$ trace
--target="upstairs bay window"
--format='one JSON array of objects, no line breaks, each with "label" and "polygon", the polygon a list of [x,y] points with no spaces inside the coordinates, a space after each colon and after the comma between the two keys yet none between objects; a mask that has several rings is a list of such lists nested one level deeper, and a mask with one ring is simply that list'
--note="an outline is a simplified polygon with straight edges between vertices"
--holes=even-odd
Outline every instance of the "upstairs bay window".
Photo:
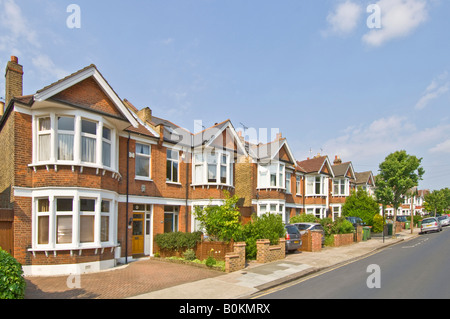
[{"label": "upstairs bay window", "polygon": [[[33,124],[34,128],[33,141],[33,165],[48,164],[52,165],[56,164],[73,165],[85,165],[100,168],[106,167],[114,170],[117,169],[117,161],[115,151],[116,136],[115,131],[102,117],[81,112],[75,111],[64,111],[68,114],[60,114],[52,113],[43,116],[37,115],[33,116]],[[93,118],[85,118],[84,115],[88,116]]]},{"label": "upstairs bay window", "polygon": [[316,175],[318,176],[306,176],[306,191],[305,195],[308,196],[326,196],[327,194],[328,189],[327,184],[328,179],[326,176],[320,175]]},{"label": "upstairs bay window", "polygon": [[348,179],[344,178],[340,178],[342,179],[334,179],[333,182],[333,195],[336,196],[348,196],[349,194],[349,183]]},{"label": "upstairs bay window", "polygon": [[285,165],[280,163],[272,163],[270,164],[259,164],[258,169],[258,188],[281,188],[279,189],[285,188]]},{"label": "upstairs bay window", "polygon": [[228,152],[216,151],[218,152],[207,153],[209,152],[201,153],[197,153],[193,154],[193,185],[217,184],[228,185],[232,185],[232,169],[231,156]]}]

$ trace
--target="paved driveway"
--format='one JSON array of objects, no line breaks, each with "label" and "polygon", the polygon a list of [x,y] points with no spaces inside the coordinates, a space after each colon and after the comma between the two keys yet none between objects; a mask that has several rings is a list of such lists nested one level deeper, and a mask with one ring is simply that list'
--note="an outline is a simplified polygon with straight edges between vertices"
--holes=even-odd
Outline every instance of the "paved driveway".
[{"label": "paved driveway", "polygon": [[125,298],[163,289],[190,282],[223,275],[223,272],[168,262],[151,259],[144,260],[136,261],[116,269],[89,274],[80,275],[78,283],[76,280],[69,282],[73,286],[80,286],[70,289],[68,285],[68,276],[48,277],[26,277],[27,286],[25,296],[26,299],[118,299]]}]

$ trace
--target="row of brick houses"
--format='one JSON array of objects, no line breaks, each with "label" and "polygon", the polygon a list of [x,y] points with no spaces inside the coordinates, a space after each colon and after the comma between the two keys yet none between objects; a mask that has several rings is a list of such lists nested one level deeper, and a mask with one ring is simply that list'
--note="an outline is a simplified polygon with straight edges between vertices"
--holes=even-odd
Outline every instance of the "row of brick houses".
[{"label": "row of brick houses", "polygon": [[240,198],[239,205],[243,222],[249,221],[251,214],[280,213],[286,223],[294,215],[305,213],[334,218],[341,215],[341,207],[351,190],[358,186],[373,192],[374,178],[371,172],[355,172],[351,162],[343,162],[336,156],[332,161],[326,156],[317,156],[301,161],[296,160],[286,138],[280,136],[268,143],[250,143],[245,137],[245,132],[236,130],[229,119],[199,132],[192,133],[167,120],[154,116],[148,107],[138,109],[130,101],[120,98],[95,66],[91,65],[45,87],[31,95],[23,95],[23,69],[15,56],[6,65],[6,86],[5,105],[0,105],[0,144],[2,148],[0,155],[0,233],[1,245],[22,264],[27,275],[57,274],[95,271],[111,267],[139,256],[152,256],[156,250],[153,240],[156,234],[175,231],[189,232],[197,230],[198,226],[192,213],[196,206],[220,205],[226,196],[224,190]]}]

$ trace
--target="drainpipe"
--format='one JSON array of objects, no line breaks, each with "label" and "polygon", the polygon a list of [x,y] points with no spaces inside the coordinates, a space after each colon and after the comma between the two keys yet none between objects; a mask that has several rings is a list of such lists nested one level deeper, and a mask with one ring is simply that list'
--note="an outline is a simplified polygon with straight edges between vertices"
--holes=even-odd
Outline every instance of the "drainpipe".
[{"label": "drainpipe", "polygon": [[186,174],[186,181],[185,185],[186,189],[185,200],[185,232],[188,233],[188,218],[189,216],[188,211],[188,207],[189,189],[189,174],[188,155],[190,153],[186,152],[185,151],[185,156]]},{"label": "drainpipe", "polygon": [[126,225],[125,234],[125,264],[129,263],[128,262],[128,223],[129,216],[128,218],[129,212],[128,213],[129,195],[129,149],[130,137],[130,133],[128,133],[127,146],[127,153],[126,176],[126,220],[125,227]]}]

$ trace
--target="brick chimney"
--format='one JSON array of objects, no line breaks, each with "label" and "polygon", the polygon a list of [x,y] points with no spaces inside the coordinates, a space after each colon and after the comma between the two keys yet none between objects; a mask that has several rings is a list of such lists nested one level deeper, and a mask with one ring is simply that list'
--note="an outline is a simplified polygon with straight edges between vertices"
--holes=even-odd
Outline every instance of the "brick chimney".
[{"label": "brick chimney", "polygon": [[7,64],[5,74],[5,101],[6,107],[12,98],[24,95],[23,94],[23,67],[18,62],[18,58],[15,56],[11,56],[11,60]]},{"label": "brick chimney", "polygon": [[337,155],[336,154],[334,162],[332,163],[336,165],[337,164],[341,164],[342,162],[341,158]]},{"label": "brick chimney", "polygon": [[151,122],[152,114],[152,112],[150,108],[148,107],[145,108],[139,111],[138,112],[137,114],[140,119],[145,122]]}]

